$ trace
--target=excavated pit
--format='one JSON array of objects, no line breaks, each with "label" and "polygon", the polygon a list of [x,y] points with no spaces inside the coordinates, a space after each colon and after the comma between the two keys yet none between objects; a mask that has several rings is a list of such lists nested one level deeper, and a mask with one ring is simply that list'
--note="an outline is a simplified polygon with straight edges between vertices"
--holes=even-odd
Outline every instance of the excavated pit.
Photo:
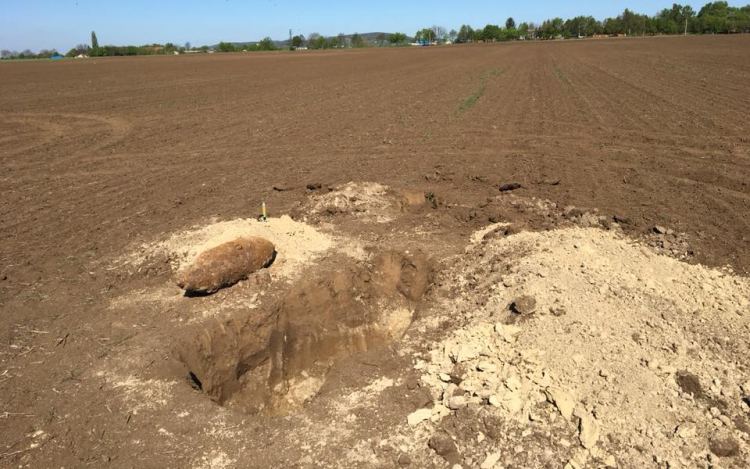
[{"label": "excavated pit", "polygon": [[388,344],[400,338],[412,322],[414,312],[432,282],[433,272],[430,261],[423,255],[383,252],[367,263],[348,261],[326,277],[306,281],[294,287],[267,312],[254,311],[243,318],[236,318],[194,331],[179,346],[179,357],[187,367],[188,382],[219,404],[236,408],[253,414],[280,415],[296,410],[318,392],[331,368],[338,362],[350,355]]}]

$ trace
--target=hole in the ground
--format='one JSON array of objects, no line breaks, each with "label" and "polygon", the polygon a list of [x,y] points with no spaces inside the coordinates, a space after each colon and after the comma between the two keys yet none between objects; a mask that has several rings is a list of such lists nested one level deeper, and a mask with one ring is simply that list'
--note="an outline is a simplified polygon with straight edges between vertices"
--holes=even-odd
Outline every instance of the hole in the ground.
[{"label": "hole in the ground", "polygon": [[188,381],[191,387],[192,387],[197,390],[202,390],[202,384],[200,380],[192,371],[188,371]]},{"label": "hole in the ground", "polygon": [[414,312],[432,281],[433,272],[430,263],[424,256],[387,252],[379,255],[372,264],[358,265],[352,261],[343,265],[335,272],[321,279],[307,281],[294,287],[269,311],[260,314],[255,312],[240,320],[233,319],[191,335],[181,344],[179,352],[194,382],[198,382],[205,393],[220,404],[241,408],[250,413],[283,414],[294,410],[317,393],[331,368],[340,360],[353,354],[391,343],[402,336],[412,321]]}]

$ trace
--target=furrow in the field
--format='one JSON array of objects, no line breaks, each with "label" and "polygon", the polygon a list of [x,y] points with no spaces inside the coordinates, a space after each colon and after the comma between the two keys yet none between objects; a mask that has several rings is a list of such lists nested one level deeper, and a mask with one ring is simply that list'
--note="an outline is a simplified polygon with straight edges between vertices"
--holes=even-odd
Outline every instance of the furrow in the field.
[{"label": "furrow in the field", "polygon": [[[635,60],[647,63],[621,71],[625,74],[641,74],[638,85],[649,88],[657,86],[655,94],[666,99],[671,99],[681,106],[691,105],[694,110],[701,109],[701,101],[706,100],[707,108],[721,113],[734,111],[742,114],[745,108],[743,101],[747,102],[748,98],[747,93],[737,92],[741,89],[728,89],[720,83],[727,81],[727,85],[742,83],[742,75],[738,74],[734,63],[727,61],[720,67],[716,65],[707,67],[693,61],[689,51],[682,49],[663,51],[667,55],[661,56],[653,54],[630,54]],[[618,64],[608,64],[614,67]],[[679,100],[673,99],[679,96]],[[731,76],[729,80],[724,79]]]},{"label": "furrow in the field", "polygon": [[664,53],[647,55],[642,55],[638,58],[648,63],[639,68],[647,74],[661,76],[655,84],[666,84],[668,90],[682,90],[685,85],[696,86],[700,87],[701,96],[723,99],[722,105],[739,109],[746,104],[750,104],[750,96],[747,96],[746,88],[741,85],[750,78],[750,69],[744,70],[738,66],[743,59],[735,57],[726,60],[722,67],[718,62],[708,63],[702,63],[689,56],[685,56],[683,51],[675,51],[671,54]]},{"label": "furrow in the field", "polygon": [[642,119],[642,111],[633,108],[631,103],[622,95],[610,75],[604,73],[588,60],[583,60],[573,66],[571,56],[580,51],[568,49],[558,51],[561,57],[559,74],[575,88],[577,93],[590,95],[589,101],[592,105],[590,112],[597,121],[607,122],[607,127],[610,132],[614,129],[619,130],[644,132],[648,128]]},{"label": "furrow in the field", "polygon": [[[723,126],[744,115],[747,107],[743,102],[748,100],[744,93],[736,94],[726,93],[722,86],[707,86],[708,80],[715,84],[715,78],[711,77],[712,72],[692,68],[688,73],[666,69],[655,63],[650,66],[642,66],[619,69],[620,76],[634,87],[648,93],[652,102],[667,101],[681,113],[695,115],[698,110],[710,109],[712,122],[716,120],[716,116],[723,116]],[[742,134],[742,129],[735,126],[734,131]],[[644,59],[635,55],[633,59]],[[645,60],[653,60],[648,55]],[[616,63],[607,65],[617,67]]]},{"label": "furrow in the field", "polygon": [[[601,79],[597,77],[596,70],[592,70],[590,62],[582,60],[580,56],[567,56],[568,63],[566,68],[576,91],[587,105],[588,112],[596,116],[602,128],[609,133],[618,133],[624,131],[642,139],[648,139],[655,134],[660,136],[662,144],[669,144],[663,141],[665,136],[670,142],[674,136],[680,133],[679,127],[673,125],[671,120],[664,118],[667,108],[656,98],[652,100],[638,94],[630,94],[631,99],[618,102],[613,102],[613,95],[619,95],[617,99],[623,98],[620,90],[613,92],[604,88],[597,88]],[[610,106],[607,119],[595,111],[604,101],[609,102]],[[639,125],[626,130],[621,127],[622,118],[639,121]],[[627,105],[627,113],[623,110]],[[594,91],[598,96],[592,96]]]}]

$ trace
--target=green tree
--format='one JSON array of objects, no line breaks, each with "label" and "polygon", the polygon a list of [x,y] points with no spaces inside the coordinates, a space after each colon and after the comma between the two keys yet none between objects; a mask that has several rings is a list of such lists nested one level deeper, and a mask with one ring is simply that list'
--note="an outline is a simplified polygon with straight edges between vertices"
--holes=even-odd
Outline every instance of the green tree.
[{"label": "green tree", "polygon": [[386,43],[387,39],[387,38],[386,34],[381,32],[381,33],[378,34],[376,38],[376,42],[378,46],[382,46]]},{"label": "green tree", "polygon": [[644,34],[646,27],[646,15],[637,14],[626,8],[623,13],[617,17],[620,24],[620,29],[619,33],[624,33],[628,35],[640,35]]},{"label": "green tree", "polygon": [[87,55],[91,47],[87,44],[80,44],[70,50],[66,55],[66,57],[75,57],[82,54]]},{"label": "green tree", "polygon": [[540,36],[544,39],[554,39],[559,37],[563,35],[564,31],[564,21],[560,17],[545,21],[540,28]]},{"label": "green tree", "polygon": [[320,39],[320,34],[315,32],[308,34],[307,44],[309,49],[317,49],[317,43],[319,37]]},{"label": "green tree", "polygon": [[474,30],[468,25],[462,25],[457,34],[456,38],[456,42],[461,43],[465,43],[474,41]]},{"label": "green tree", "polygon": [[624,30],[623,26],[619,19],[615,18],[608,18],[603,21],[603,31],[607,34],[613,35],[622,33]]},{"label": "green tree", "polygon": [[99,45],[97,36],[94,30],[91,33],[91,49],[96,50],[99,48]]},{"label": "green tree", "polygon": [[564,36],[569,37],[590,36],[598,33],[600,28],[599,24],[592,16],[578,16],[565,22],[564,31]]},{"label": "green tree", "polygon": [[693,24],[693,29],[702,33],[731,33],[746,32],[750,31],[750,4],[741,8],[732,7],[725,1],[707,3],[699,12]]},{"label": "green tree", "polygon": [[305,39],[303,35],[297,35],[292,38],[291,45],[292,47],[297,48],[303,47],[305,43]]},{"label": "green tree", "polygon": [[494,42],[502,39],[502,29],[497,25],[493,25],[489,24],[482,30],[481,39],[487,42]]},{"label": "green tree", "polygon": [[393,45],[397,45],[402,44],[406,42],[407,37],[405,34],[398,32],[391,34],[388,37],[388,42]]},{"label": "green tree", "polygon": [[275,43],[270,37],[266,37],[257,43],[258,50],[265,51],[272,51],[277,50],[277,48]]},{"label": "green tree", "polygon": [[220,52],[234,52],[236,51],[236,47],[233,43],[225,42],[220,42],[218,46]]},{"label": "green tree", "polygon": [[515,20],[511,17],[509,17],[506,21],[505,25],[506,29],[514,29],[516,28],[516,24]]},{"label": "green tree", "polygon": [[56,49],[47,50],[49,49],[42,49],[37,53],[36,57],[41,59],[42,58],[48,59],[52,56],[58,53]]},{"label": "green tree", "polygon": [[420,30],[415,33],[415,41],[422,43],[431,43],[437,40],[436,32],[431,28],[425,28]]},{"label": "green tree", "polygon": [[674,4],[671,8],[661,10],[652,20],[654,24],[654,32],[666,34],[677,34],[679,31],[684,33],[687,25],[687,32],[695,32],[697,28],[695,19],[696,15],[692,7],[688,5],[684,6],[679,4]]},{"label": "green tree", "polygon": [[361,48],[365,47],[366,44],[364,39],[359,33],[355,33],[350,39],[351,47],[356,48]]}]

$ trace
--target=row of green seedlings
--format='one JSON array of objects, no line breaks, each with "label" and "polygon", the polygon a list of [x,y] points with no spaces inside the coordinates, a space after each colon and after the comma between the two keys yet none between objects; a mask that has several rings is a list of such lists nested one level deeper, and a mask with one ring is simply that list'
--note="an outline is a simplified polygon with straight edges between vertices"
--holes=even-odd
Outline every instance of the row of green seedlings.
[{"label": "row of green seedlings", "polygon": [[493,70],[485,70],[480,73],[480,80],[481,86],[475,93],[459,105],[458,112],[461,113],[467,110],[476,104],[483,96],[486,90],[487,83],[491,78],[496,77],[505,73],[505,70],[491,69]]}]

